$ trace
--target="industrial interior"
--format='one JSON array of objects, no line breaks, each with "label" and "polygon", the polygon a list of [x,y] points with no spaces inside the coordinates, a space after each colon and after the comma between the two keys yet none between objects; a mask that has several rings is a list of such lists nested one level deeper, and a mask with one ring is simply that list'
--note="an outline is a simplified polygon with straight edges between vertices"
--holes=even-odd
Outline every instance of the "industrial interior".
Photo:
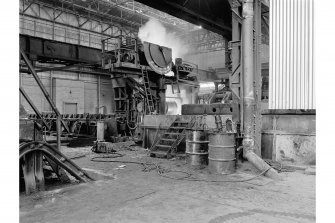
[{"label": "industrial interior", "polygon": [[20,120],[19,176],[20,180],[20,222],[262,222],[315,222],[315,144],[316,132],[315,127],[316,107],[315,102],[313,0],[136,0],[20,0],[19,18],[20,62],[19,66]]}]

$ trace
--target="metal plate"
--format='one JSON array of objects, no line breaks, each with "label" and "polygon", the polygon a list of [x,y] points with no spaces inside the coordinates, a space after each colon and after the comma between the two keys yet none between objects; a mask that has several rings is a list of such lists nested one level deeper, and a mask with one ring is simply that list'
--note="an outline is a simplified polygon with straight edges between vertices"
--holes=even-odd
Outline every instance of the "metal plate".
[{"label": "metal plate", "polygon": [[157,73],[162,75],[167,73],[171,70],[172,66],[172,52],[171,48],[169,48],[155,44],[147,42],[144,42],[143,45],[145,57],[150,67]]}]

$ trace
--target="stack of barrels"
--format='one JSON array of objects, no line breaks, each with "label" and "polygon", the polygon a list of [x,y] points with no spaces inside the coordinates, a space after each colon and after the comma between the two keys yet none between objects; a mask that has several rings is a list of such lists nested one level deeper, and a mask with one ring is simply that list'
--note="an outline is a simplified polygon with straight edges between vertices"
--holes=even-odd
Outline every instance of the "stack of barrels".
[{"label": "stack of barrels", "polygon": [[219,131],[207,131],[195,129],[188,131],[186,139],[186,161],[190,166],[198,168],[205,168],[208,164],[208,169],[210,173],[219,174],[231,174],[236,171],[235,138],[235,133],[231,131],[227,131],[225,127]]}]

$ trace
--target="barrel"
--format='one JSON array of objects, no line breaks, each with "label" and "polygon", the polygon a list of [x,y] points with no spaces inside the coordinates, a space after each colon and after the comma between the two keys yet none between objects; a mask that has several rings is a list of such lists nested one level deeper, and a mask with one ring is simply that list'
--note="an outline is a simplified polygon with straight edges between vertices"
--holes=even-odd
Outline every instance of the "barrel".
[{"label": "barrel", "polygon": [[208,162],[208,137],[206,132],[198,130],[192,130],[187,133],[186,142],[186,163],[194,167],[198,167],[201,168],[207,166]]},{"label": "barrel", "polygon": [[209,135],[209,145],[208,143],[209,151],[209,155],[208,159],[210,164],[208,164],[210,173],[221,174],[230,174],[236,172],[236,167],[235,144],[235,133],[216,133]]}]

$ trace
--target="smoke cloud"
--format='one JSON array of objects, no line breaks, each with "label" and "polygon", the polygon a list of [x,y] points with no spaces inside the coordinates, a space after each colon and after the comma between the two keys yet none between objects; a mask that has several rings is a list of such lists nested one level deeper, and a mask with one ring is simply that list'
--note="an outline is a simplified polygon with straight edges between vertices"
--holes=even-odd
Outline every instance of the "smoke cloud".
[{"label": "smoke cloud", "polygon": [[138,36],[142,42],[146,41],[149,42],[163,46],[164,46],[168,47],[172,49],[172,58],[174,62],[175,58],[181,57],[181,58],[187,53],[188,49],[185,45],[184,41],[182,39],[178,38],[174,32],[168,32],[164,25],[155,19],[150,18],[148,22],[141,27],[140,27],[139,31]]}]

